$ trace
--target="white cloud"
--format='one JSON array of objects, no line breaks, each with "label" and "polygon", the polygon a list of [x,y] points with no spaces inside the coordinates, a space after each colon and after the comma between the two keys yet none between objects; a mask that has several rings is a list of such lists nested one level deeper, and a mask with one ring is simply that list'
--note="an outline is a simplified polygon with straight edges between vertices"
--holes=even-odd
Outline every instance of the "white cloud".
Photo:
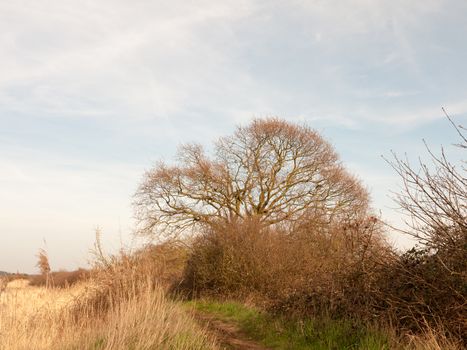
[{"label": "white cloud", "polygon": [[133,224],[130,206],[132,196],[142,172],[142,168],[125,165],[86,163],[63,158],[50,159],[50,156],[37,153],[31,157],[25,157],[21,154],[6,154],[2,152],[0,167],[0,242],[1,253],[0,266],[10,271],[25,270],[31,273],[35,262],[35,254],[42,245],[43,238],[47,241],[50,249],[49,253],[57,268],[72,268],[85,263],[87,254],[93,243],[95,227],[100,226],[104,229],[104,246],[112,250],[118,247],[118,232],[121,231],[125,241],[129,242]]},{"label": "white cloud", "polygon": [[199,95],[200,85],[211,94],[218,90],[216,80],[221,79],[237,85],[244,85],[246,79],[230,64],[228,56],[201,37],[198,32],[203,27],[212,23],[212,31],[219,30],[238,18],[247,15],[251,10],[247,2],[208,2],[196,6],[178,2],[169,7],[163,5],[153,6],[149,1],[143,6],[130,7],[127,3],[104,2],[94,5],[90,2],[79,3],[71,2],[66,5],[48,2],[12,5],[4,3],[0,10],[4,18],[16,18],[21,25],[2,20],[0,44],[3,48],[0,88],[2,102],[10,109],[22,112],[51,113],[63,115],[81,113],[85,116],[95,112],[96,116],[117,112],[133,116],[165,116],[181,111],[189,103],[193,103],[193,95]]},{"label": "white cloud", "polygon": [[[0,188],[2,198],[0,231],[35,238],[52,231],[57,238],[64,226],[76,244],[82,232],[92,231],[92,226],[99,223],[116,230],[116,216],[122,216],[122,221],[131,216],[128,197],[143,168],[149,166],[141,156],[130,165],[118,157],[118,152],[156,146],[154,158],[160,157],[182,140],[194,139],[204,143],[230,131],[234,124],[246,122],[252,118],[273,115],[295,120],[306,120],[314,126],[372,130],[375,125],[383,129],[412,128],[444,116],[440,109],[444,104],[452,115],[467,114],[466,85],[461,78],[466,52],[453,41],[454,33],[466,31],[461,1],[450,2],[457,10],[451,12],[445,2],[436,0],[267,1],[232,0],[187,2],[179,0],[168,2],[154,1],[28,0],[0,2]],[[80,147],[90,142],[99,142],[100,128],[105,129],[110,145],[104,150],[95,145]],[[47,130],[55,122],[64,128],[57,127],[58,136]],[[94,152],[109,160],[98,165]],[[87,121],[80,130],[71,130],[81,120]],[[447,34],[442,31],[454,25],[460,26]],[[74,140],[72,153],[67,138]],[[88,132],[99,129],[91,139]],[[52,135],[60,141],[46,139]]]},{"label": "white cloud", "polygon": [[[129,5],[127,1],[45,1],[3,2],[0,6],[0,60],[0,103],[10,112],[53,115],[57,117],[76,116],[100,118],[153,119],[168,118],[189,112],[224,114],[224,118],[235,118],[246,113],[303,115],[313,109],[325,111],[335,99],[345,99],[359,82],[352,70],[361,66],[349,64],[344,56],[340,62],[328,62],[328,55],[340,56],[342,51],[361,44],[357,39],[374,40],[374,35],[388,47],[376,55],[369,46],[360,54],[368,56],[366,63],[371,66],[407,64],[412,71],[419,70],[416,54],[412,45],[411,30],[420,26],[425,18],[440,10],[441,1],[356,1],[300,1],[263,3],[258,1],[206,1],[194,4],[178,1],[167,3],[144,1]],[[318,45],[317,61],[303,66],[303,74],[317,73],[314,79],[306,82],[301,91],[280,80],[282,73],[294,68],[293,61],[278,65],[264,77],[248,66],[253,65],[261,70],[269,62],[247,61],[248,55],[265,49],[263,39],[273,46],[275,37],[268,38],[285,20],[298,22],[301,26],[286,33],[290,38],[290,44],[306,50],[312,41]],[[324,117],[345,120],[349,106],[345,106],[342,111],[335,107]],[[324,87],[327,94],[335,94],[326,100],[321,99]],[[353,113],[351,119],[357,120],[363,116]],[[405,90],[390,88],[388,94]],[[283,49],[278,48],[277,56],[284,55]],[[292,69],[291,74],[300,74]]]},{"label": "white cloud", "polygon": [[444,107],[448,110],[451,116],[463,116],[467,115],[467,100],[462,100],[449,103],[449,102],[444,105],[432,105],[428,107],[424,107],[401,112],[387,111],[374,112],[373,114],[368,113],[366,117],[370,120],[384,123],[392,125],[402,129],[412,128],[416,125],[419,124],[432,122],[433,120],[445,118],[445,116],[441,108]]}]

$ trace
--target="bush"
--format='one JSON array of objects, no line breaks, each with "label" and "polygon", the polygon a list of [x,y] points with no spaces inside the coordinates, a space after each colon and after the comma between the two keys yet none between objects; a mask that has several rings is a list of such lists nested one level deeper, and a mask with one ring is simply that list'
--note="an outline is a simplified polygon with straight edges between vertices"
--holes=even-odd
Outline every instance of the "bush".
[{"label": "bush", "polygon": [[281,274],[283,281],[283,287],[276,285],[275,292],[271,297],[275,302],[274,307],[283,312],[309,315],[324,314],[331,317],[370,317],[371,313],[372,296],[371,292],[377,283],[379,266],[391,257],[392,251],[383,239],[379,220],[371,216],[347,222],[340,222],[331,224],[310,219],[304,222],[290,234],[291,243],[286,257],[288,262]]},{"label": "bush", "polygon": [[[427,146],[430,163],[424,163],[421,159],[416,167],[406,159],[401,159],[394,155],[394,160],[390,163],[401,178],[403,184],[402,191],[395,198],[401,209],[409,218],[407,227],[399,230],[416,238],[420,246],[409,251],[387,267],[381,282],[382,304],[393,312],[395,322],[410,329],[428,328],[440,328],[450,334],[462,339],[467,345],[467,260],[467,184],[465,159],[458,165],[451,163],[443,147],[437,155]],[[455,125],[451,119],[447,116],[457,133],[460,143],[456,145],[460,152],[467,150],[467,138],[463,127]],[[386,282],[389,277],[390,283]]]},{"label": "bush", "polygon": [[270,260],[276,257],[271,251],[274,247],[274,234],[270,229],[261,230],[259,223],[251,220],[245,222],[208,228],[194,239],[190,256],[185,270],[182,288],[198,296],[203,294],[228,295],[245,295],[262,289],[269,279],[268,276],[273,265]]},{"label": "bush", "polygon": [[58,288],[65,288],[73,285],[80,281],[84,280],[89,278],[89,271],[81,268],[73,271],[65,271],[65,270],[54,272],[49,273],[48,276],[43,274],[39,275],[34,275],[29,277],[30,285],[35,286],[47,286]]},{"label": "bush", "polygon": [[[467,259],[458,256],[453,258],[456,253],[440,250],[435,253],[427,249],[415,248],[401,256],[397,254],[383,241],[381,225],[375,217],[369,217],[354,221],[332,225],[310,220],[287,230],[263,228],[257,222],[249,221],[206,231],[195,239],[185,272],[182,287],[192,297],[231,298],[252,301],[265,307],[275,313],[298,316],[304,319],[321,316],[337,319],[355,319],[373,324],[378,323],[383,326],[395,327],[400,331],[425,334],[435,332],[444,339],[465,339],[466,325],[465,297],[467,289],[464,275],[456,273],[446,273],[446,269],[453,271],[464,271]],[[441,265],[449,254],[451,265]]]},{"label": "bush", "polygon": [[259,223],[252,220],[208,230],[194,241],[193,249],[186,268],[184,286],[196,296],[219,295],[230,297],[254,297],[276,311],[304,314],[329,313],[336,316],[352,312],[362,314],[369,302],[369,293],[377,279],[376,268],[390,251],[382,239],[378,220],[373,217],[332,225],[323,223],[311,218],[291,228],[275,229],[261,227]]},{"label": "bush", "polygon": [[[379,283],[379,307],[399,328],[415,332],[425,331],[429,329],[435,329],[450,337],[460,339],[467,345],[467,312],[466,308],[467,286],[465,273],[458,273],[454,271],[467,271],[467,256],[461,257],[454,255],[459,252],[458,248],[453,252],[446,252],[440,251],[434,252],[427,248],[415,247],[405,253],[382,270]],[[446,259],[448,253],[452,253],[452,258]],[[464,252],[467,247],[464,242]],[[448,269],[452,273],[447,273]]]}]

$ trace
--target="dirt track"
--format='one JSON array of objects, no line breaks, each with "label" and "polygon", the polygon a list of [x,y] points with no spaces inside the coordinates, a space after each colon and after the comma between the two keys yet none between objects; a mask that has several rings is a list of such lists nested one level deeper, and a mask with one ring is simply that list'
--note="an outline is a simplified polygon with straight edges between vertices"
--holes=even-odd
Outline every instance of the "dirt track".
[{"label": "dirt track", "polygon": [[218,319],[213,316],[199,312],[195,312],[195,317],[199,323],[206,327],[211,334],[218,340],[221,349],[234,349],[257,350],[270,350],[250,338],[240,330],[238,326],[233,323]]}]

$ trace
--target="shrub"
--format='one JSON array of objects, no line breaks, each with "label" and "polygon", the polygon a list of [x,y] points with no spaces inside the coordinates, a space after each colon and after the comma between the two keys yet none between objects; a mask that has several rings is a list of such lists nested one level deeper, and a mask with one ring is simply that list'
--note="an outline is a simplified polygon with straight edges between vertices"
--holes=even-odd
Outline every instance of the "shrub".
[{"label": "shrub", "polygon": [[378,220],[373,217],[332,225],[310,219],[292,227],[279,229],[265,228],[258,223],[252,220],[208,230],[194,241],[193,248],[186,268],[184,286],[196,296],[211,295],[220,295],[232,297],[254,297],[271,308],[281,312],[306,314],[317,313],[330,313],[336,316],[345,313],[363,314],[368,308],[370,293],[377,279],[376,268],[384,258],[392,253],[382,239]]},{"label": "shrub", "polygon": [[[414,247],[383,268],[380,278],[378,298],[379,302],[379,307],[399,328],[415,332],[425,331],[429,329],[434,329],[448,336],[460,339],[467,345],[467,313],[466,308],[467,284],[465,275],[454,271],[467,271],[467,255],[459,259],[445,259],[446,252],[440,251],[434,252],[425,247]],[[455,258],[457,250],[452,253]],[[447,268],[452,273],[447,273]]]},{"label": "shrub", "polygon": [[[395,199],[404,213],[409,217],[406,228],[399,230],[416,238],[420,245],[404,254],[387,267],[381,282],[382,303],[393,312],[395,322],[410,329],[429,328],[441,328],[450,334],[462,339],[467,344],[467,196],[467,185],[465,159],[458,166],[449,160],[444,149],[437,155],[427,147],[431,164],[427,164],[420,160],[418,166],[414,166],[406,159],[400,159],[395,155],[391,165],[400,176],[403,184],[403,189]],[[460,139],[460,143],[456,145],[460,152],[467,150],[467,139],[464,128],[456,126],[447,115]],[[385,281],[388,277],[392,280],[389,284]]]},{"label": "shrub", "polygon": [[283,280],[282,286],[277,285],[271,297],[275,302],[274,307],[282,312],[312,315],[323,314],[333,317],[347,317],[352,316],[367,317],[371,314],[372,292],[377,282],[379,266],[392,255],[392,251],[383,238],[380,222],[377,218],[370,216],[347,222],[327,223],[310,219],[304,222],[290,234],[290,243],[285,257],[287,262],[283,267],[280,274]]},{"label": "shrub", "polygon": [[244,222],[208,228],[194,239],[190,256],[184,274],[184,280],[181,287],[196,295],[206,294],[229,295],[244,295],[261,289],[269,280],[268,275],[272,266],[271,259],[276,256],[270,252],[274,247],[274,235],[270,229],[261,230],[259,223],[253,220],[248,220]]},{"label": "shrub", "polygon": [[65,270],[48,273],[48,275],[44,274],[38,275],[34,275],[29,278],[31,286],[46,286],[58,288],[63,288],[71,286],[82,280],[89,278],[89,271],[81,268],[73,271],[65,271]]}]

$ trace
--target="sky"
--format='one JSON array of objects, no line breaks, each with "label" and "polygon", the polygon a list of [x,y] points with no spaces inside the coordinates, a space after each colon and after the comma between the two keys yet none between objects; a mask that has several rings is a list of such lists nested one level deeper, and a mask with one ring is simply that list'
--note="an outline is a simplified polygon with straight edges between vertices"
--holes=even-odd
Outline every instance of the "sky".
[{"label": "sky", "polygon": [[[436,151],[443,144],[450,152],[457,136],[440,109],[445,107],[456,123],[467,125],[467,2],[463,0],[307,0],[268,1],[250,0],[183,1],[63,0],[0,0],[0,270],[34,272],[39,248],[47,248],[53,270],[87,265],[96,227],[101,227],[104,245],[109,252],[131,244],[133,227],[132,197],[144,172],[160,160],[171,161],[180,142],[197,142],[208,146],[218,137],[232,133],[236,125],[245,124],[253,118],[276,116],[313,127],[332,143],[346,167],[360,178],[372,195],[374,209],[390,222],[398,222],[400,216],[390,198],[392,191],[397,191],[401,182],[381,156],[390,157],[391,150],[414,157],[425,154],[422,138]],[[401,248],[412,244],[407,238],[389,232],[389,239]],[[459,159],[454,148],[452,157]]]}]

